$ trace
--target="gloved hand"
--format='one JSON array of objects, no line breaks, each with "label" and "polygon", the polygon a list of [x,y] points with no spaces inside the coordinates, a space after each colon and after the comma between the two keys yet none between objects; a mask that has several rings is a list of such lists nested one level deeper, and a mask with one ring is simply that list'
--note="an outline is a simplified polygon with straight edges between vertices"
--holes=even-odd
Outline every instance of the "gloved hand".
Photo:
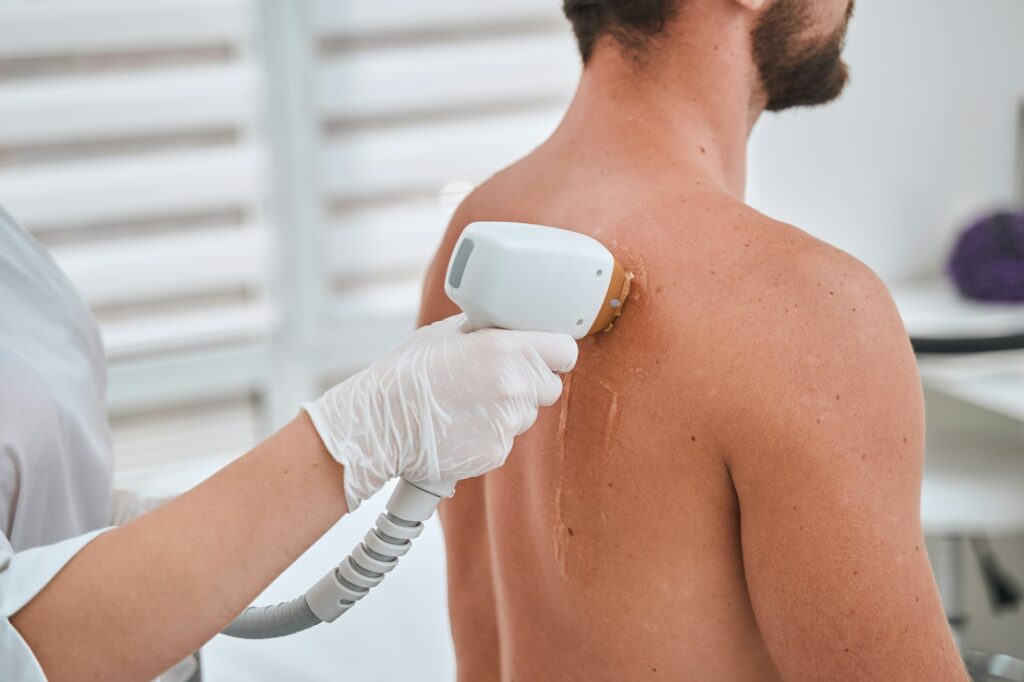
[{"label": "gloved hand", "polygon": [[512,446],[513,437],[526,431],[535,421],[539,406],[553,405],[562,391],[562,382],[555,372],[568,372],[575,365],[578,349],[570,335],[488,329],[468,332],[465,315],[457,315],[421,329],[379,361],[330,390],[318,400],[303,405],[330,454],[345,467],[344,483],[349,512],[354,510],[392,478],[401,477],[416,483],[475,477],[502,465]]}]

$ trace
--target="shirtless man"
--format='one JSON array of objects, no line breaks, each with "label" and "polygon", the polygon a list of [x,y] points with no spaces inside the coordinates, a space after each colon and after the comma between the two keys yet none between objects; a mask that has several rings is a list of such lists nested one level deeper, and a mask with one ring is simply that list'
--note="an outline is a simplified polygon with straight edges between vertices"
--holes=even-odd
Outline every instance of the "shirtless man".
[{"label": "shirtless man", "polygon": [[564,395],[517,444],[505,468],[463,484],[442,512],[447,542],[452,626],[461,680],[679,680],[720,681],[787,680],[966,681],[929,568],[918,515],[923,451],[923,406],[915,361],[898,315],[883,285],[862,263],[799,230],[761,215],[743,204],[747,136],[762,111],[823,103],[837,97],[847,77],[840,53],[852,0],[565,0],[586,65],[575,97],[558,129],[538,149],[482,185],[459,208],[427,279],[422,323],[456,312],[443,293],[445,266],[462,227],[477,219],[547,224],[586,233],[605,243],[636,275],[633,292],[613,332],[581,342],[578,368],[565,381]]}]

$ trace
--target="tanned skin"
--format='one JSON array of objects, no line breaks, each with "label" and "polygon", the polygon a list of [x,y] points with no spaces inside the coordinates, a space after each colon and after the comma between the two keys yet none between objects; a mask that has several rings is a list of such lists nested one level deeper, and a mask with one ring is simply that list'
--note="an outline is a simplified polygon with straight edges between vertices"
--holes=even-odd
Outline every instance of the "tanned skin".
[{"label": "tanned skin", "polygon": [[592,235],[636,274],[633,292],[613,332],[585,340],[561,400],[519,439],[504,468],[462,484],[443,510],[448,556],[451,616],[460,681],[484,680],[876,680],[963,681],[967,679],[951,637],[925,552],[918,512],[924,443],[922,395],[914,359],[901,321],[884,286],[863,264],[794,227],[767,218],[743,204],[746,138],[767,101],[750,56],[749,36],[758,13],[772,3],[693,0],[641,64],[610,38],[597,45],[562,124],[537,150],[476,189],[459,208],[427,278],[421,320],[425,324],[457,312],[442,290],[445,268],[460,230],[474,220],[519,221],[557,226]]}]

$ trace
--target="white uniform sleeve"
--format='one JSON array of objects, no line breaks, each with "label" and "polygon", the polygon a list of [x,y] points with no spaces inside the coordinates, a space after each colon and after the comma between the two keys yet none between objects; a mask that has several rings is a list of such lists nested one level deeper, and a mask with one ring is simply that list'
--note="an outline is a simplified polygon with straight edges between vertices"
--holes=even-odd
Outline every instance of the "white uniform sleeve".
[{"label": "white uniform sleeve", "polygon": [[50,545],[42,546],[15,553],[5,535],[0,534],[0,659],[3,663],[3,681],[8,682],[45,682],[46,678],[31,649],[11,623],[9,619],[47,585],[50,581],[77,552],[98,535],[108,529],[102,529]]}]

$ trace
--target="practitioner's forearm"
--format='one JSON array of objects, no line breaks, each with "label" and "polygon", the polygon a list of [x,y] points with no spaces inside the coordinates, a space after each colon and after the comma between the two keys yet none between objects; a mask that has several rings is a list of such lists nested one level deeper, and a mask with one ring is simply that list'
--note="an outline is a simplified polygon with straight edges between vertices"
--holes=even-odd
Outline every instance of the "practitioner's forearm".
[{"label": "practitioner's forearm", "polygon": [[513,437],[535,421],[539,406],[554,404],[563,387],[556,373],[571,370],[578,352],[574,338],[563,334],[501,330],[466,331],[465,318],[457,316],[422,329],[371,366],[326,392],[283,430],[187,494],[89,543],[12,620],[52,680],[146,680],[158,675],[220,631],[276,577],[348,510],[380,490],[394,476],[448,480],[477,476],[500,466],[508,455]]},{"label": "practitioner's forearm", "polygon": [[80,551],[44,590],[11,619],[33,650],[50,680],[151,679],[197,648],[222,629],[274,579],[346,512],[342,467],[328,455],[305,412],[278,433],[188,493],[126,525],[102,535]]}]

